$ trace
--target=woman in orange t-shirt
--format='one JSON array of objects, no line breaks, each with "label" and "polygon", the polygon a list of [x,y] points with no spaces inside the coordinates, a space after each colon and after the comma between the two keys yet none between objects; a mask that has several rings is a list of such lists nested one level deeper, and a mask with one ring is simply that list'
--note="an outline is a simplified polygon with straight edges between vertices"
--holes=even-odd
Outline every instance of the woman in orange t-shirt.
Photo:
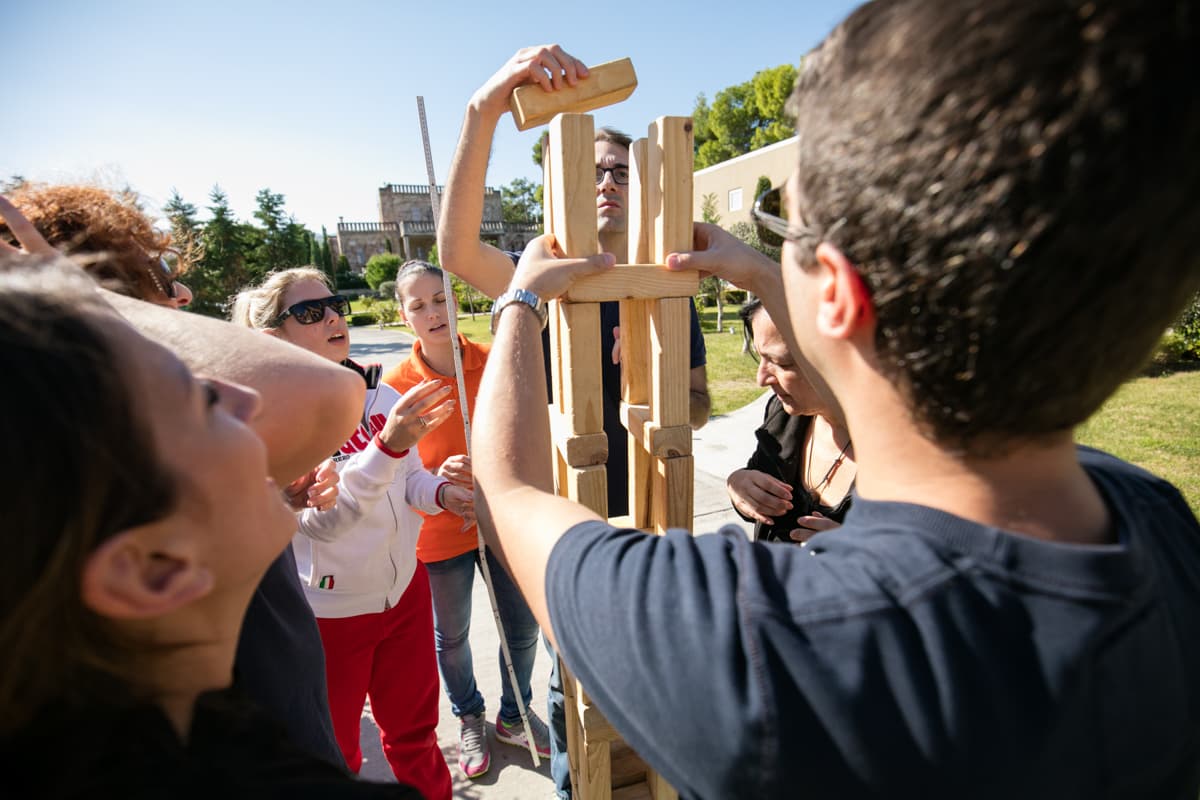
[{"label": "woman in orange t-shirt", "polygon": [[[469,779],[483,775],[491,764],[485,725],[485,703],[475,681],[469,639],[473,580],[478,563],[477,532],[474,525],[464,528],[463,518],[447,513],[425,517],[417,546],[417,558],[427,567],[432,593],[437,661],[453,713],[460,719],[459,766]],[[400,392],[430,378],[447,380],[458,400],[447,303],[441,269],[422,261],[409,261],[400,268],[395,285],[401,319],[411,326],[416,339],[410,357],[384,375],[384,381]],[[517,682],[527,709],[531,700],[530,679],[536,653],[539,628],[519,591],[494,555],[488,550],[488,564]],[[450,421],[427,434],[417,446],[425,468],[462,486],[471,487],[473,482],[463,426]],[[524,748],[528,746],[508,672],[501,668],[502,695],[495,727],[497,740]],[[471,416],[490,345],[475,343],[459,335],[468,407]],[[549,738],[545,724],[530,711],[529,720],[539,754],[549,758]]]}]

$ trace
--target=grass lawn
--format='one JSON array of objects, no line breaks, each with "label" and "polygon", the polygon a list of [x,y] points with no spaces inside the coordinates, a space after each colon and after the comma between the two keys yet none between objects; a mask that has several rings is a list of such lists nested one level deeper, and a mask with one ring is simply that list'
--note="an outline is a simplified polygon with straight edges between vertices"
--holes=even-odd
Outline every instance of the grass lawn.
[{"label": "grass lawn", "polygon": [[[1104,450],[1160,475],[1179,487],[1193,510],[1200,516],[1200,369],[1158,376],[1137,378],[1124,385],[1112,399],[1077,432],[1079,442]],[[723,332],[717,329],[715,308],[698,309],[707,349],[707,368],[713,415],[726,414],[753,401],[762,391],[754,382],[756,363],[742,349],[741,325],[735,305],[724,307]],[[491,341],[489,314],[479,313],[474,321],[465,315],[458,320],[459,330],[475,342]]]},{"label": "grass lawn", "polygon": [[1082,443],[1104,450],[1147,469],[1169,480],[1181,490],[1194,512],[1200,515],[1200,369],[1153,377],[1141,377],[1128,382],[1111,398],[1101,410],[1079,429],[1077,439]]}]

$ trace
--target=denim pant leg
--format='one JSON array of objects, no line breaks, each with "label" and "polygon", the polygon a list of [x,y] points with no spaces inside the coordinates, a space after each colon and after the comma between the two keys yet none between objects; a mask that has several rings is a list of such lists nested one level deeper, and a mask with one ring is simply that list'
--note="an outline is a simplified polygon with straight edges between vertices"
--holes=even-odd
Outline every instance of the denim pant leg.
[{"label": "denim pant leg", "polygon": [[[488,550],[488,565],[496,597],[497,604],[512,660],[514,671],[524,704],[528,708],[532,698],[530,680],[536,653],[539,631],[538,624],[513,581],[492,553]],[[513,690],[501,651],[499,659],[502,681],[502,694],[499,716],[507,722],[514,722],[521,719]]]},{"label": "denim pant leg", "polygon": [[560,800],[570,800],[572,792],[567,744],[566,718],[562,676],[558,657],[548,639],[544,639],[546,648],[551,657],[553,666],[549,681],[547,698],[548,724],[550,735],[550,768],[557,795]]},{"label": "denim pant leg", "polygon": [[430,585],[433,608],[435,645],[439,671],[455,717],[480,713],[484,710],[484,699],[478,690],[473,671],[473,663],[469,640],[472,600],[472,591],[477,553],[473,550],[452,558],[426,564]]}]

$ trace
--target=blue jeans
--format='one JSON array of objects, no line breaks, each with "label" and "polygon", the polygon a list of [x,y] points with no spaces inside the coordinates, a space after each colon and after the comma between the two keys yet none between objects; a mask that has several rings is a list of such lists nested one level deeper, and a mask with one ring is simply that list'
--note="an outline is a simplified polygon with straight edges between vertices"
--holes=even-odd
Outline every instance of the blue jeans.
[{"label": "blue jeans", "polygon": [[[482,713],[486,704],[476,685],[469,639],[474,574],[478,561],[478,550],[473,550],[456,557],[427,564],[433,604],[435,642],[438,668],[455,717]],[[531,701],[530,679],[535,658],[539,632],[537,623],[516,586],[489,550],[487,556],[501,621],[509,646],[516,678],[526,708]],[[501,653],[499,658],[502,682],[500,718],[507,722],[517,722],[520,718],[511,682]]]},{"label": "blue jeans", "polygon": [[550,768],[556,794],[560,800],[571,800],[572,793],[566,731],[565,700],[559,658],[547,639],[545,645],[552,659],[553,666],[549,682],[547,701],[551,751]]}]

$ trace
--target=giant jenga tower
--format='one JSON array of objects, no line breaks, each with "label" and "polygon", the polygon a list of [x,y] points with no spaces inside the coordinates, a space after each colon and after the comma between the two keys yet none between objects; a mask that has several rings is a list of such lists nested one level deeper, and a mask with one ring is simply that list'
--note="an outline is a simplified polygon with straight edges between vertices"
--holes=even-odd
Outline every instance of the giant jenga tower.
[{"label": "giant jenga tower", "polygon": [[[692,195],[693,131],[690,117],[660,117],[649,125],[647,137],[633,142],[630,153],[628,262],[600,275],[579,280],[550,310],[553,397],[551,407],[557,492],[607,517],[607,441],[603,427],[601,363],[600,301],[620,301],[622,418],[629,441],[629,515],[610,522],[661,534],[668,528],[692,528],[694,471],[689,413],[689,299],[699,290],[696,272],[667,272],[663,266],[668,253],[692,249]],[[543,152],[545,226],[569,257],[600,253],[596,218],[594,120],[583,112],[626,99],[637,84],[631,63],[626,59],[591,68],[589,78],[572,88],[549,93],[534,85],[514,91],[511,106],[520,130],[550,121],[549,141]],[[563,669],[573,795],[580,800],[648,798],[674,800],[677,792],[633,753],[589,700],[584,687]]]}]

